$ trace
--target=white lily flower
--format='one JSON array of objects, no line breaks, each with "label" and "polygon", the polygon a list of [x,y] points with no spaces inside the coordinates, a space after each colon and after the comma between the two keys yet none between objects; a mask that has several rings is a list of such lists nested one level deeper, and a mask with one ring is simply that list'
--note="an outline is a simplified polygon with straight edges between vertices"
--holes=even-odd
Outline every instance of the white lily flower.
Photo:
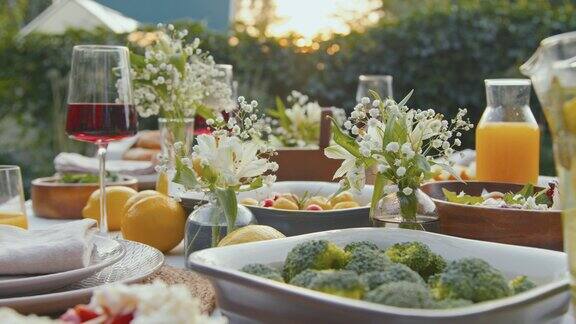
[{"label": "white lily flower", "polygon": [[339,178],[351,172],[355,168],[356,162],[356,157],[350,153],[342,147],[338,145],[333,145],[324,149],[325,156],[332,159],[339,159],[344,160],[341,165],[334,174],[333,179]]}]

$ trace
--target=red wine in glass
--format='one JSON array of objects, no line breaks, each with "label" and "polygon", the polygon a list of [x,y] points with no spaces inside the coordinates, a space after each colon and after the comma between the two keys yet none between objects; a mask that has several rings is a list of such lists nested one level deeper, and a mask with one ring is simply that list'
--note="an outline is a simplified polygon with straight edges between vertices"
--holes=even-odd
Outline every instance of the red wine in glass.
[{"label": "red wine in glass", "polygon": [[129,104],[105,103],[69,103],[67,113],[66,131],[68,135],[76,140],[95,143],[106,143],[135,135],[137,131],[137,115],[134,106]]}]

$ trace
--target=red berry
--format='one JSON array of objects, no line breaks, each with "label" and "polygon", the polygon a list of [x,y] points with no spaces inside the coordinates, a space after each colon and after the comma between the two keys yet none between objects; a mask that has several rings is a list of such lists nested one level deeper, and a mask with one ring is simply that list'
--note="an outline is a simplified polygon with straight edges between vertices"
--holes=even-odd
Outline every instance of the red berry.
[{"label": "red berry", "polygon": [[274,203],[274,200],[272,199],[265,199],[263,202],[263,207],[272,207]]},{"label": "red berry", "polygon": [[321,211],[324,209],[318,205],[314,204],[310,204],[306,209],[306,210],[313,211]]},{"label": "red berry", "polygon": [[118,315],[114,317],[110,322],[109,320],[109,324],[127,324],[131,323],[134,317],[134,314],[132,313],[127,313],[129,314]]},{"label": "red berry", "polygon": [[93,310],[89,308],[85,305],[78,305],[74,307],[74,309],[82,321],[83,322],[88,321],[95,318],[99,316],[100,315]]}]

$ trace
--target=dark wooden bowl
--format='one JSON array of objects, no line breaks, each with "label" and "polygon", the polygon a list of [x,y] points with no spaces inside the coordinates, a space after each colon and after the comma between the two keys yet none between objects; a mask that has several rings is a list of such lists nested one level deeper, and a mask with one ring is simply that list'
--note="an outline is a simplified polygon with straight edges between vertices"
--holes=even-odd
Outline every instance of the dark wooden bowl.
[{"label": "dark wooden bowl", "polygon": [[[59,183],[57,175],[52,177],[40,178],[32,180],[31,194],[33,211],[36,216],[54,219],[82,219],[82,211],[90,195],[99,188],[98,183]],[[138,190],[138,182],[136,178],[122,175],[118,182],[107,183],[107,186],[125,186],[133,189]]]},{"label": "dark wooden bowl", "polygon": [[[560,211],[540,211],[472,206],[446,202],[442,188],[458,193],[462,191],[471,195],[480,195],[483,189],[490,191],[511,192],[518,192],[523,185],[504,183],[469,181],[465,183],[456,181],[439,181],[425,184],[420,188],[431,197],[435,203],[440,221],[441,233],[449,235],[486,241],[534,247],[563,251],[562,221]],[[539,190],[544,188],[535,188]]]}]

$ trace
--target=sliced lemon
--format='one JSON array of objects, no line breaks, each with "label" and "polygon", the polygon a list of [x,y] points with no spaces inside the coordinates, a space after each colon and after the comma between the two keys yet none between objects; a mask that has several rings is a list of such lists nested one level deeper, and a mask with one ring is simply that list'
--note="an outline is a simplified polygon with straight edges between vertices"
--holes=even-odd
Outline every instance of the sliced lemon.
[{"label": "sliced lemon", "polygon": [[263,225],[250,225],[237,229],[233,231],[227,235],[218,243],[218,247],[245,243],[275,239],[282,238],[286,237],[282,233],[275,229],[269,226]]}]

